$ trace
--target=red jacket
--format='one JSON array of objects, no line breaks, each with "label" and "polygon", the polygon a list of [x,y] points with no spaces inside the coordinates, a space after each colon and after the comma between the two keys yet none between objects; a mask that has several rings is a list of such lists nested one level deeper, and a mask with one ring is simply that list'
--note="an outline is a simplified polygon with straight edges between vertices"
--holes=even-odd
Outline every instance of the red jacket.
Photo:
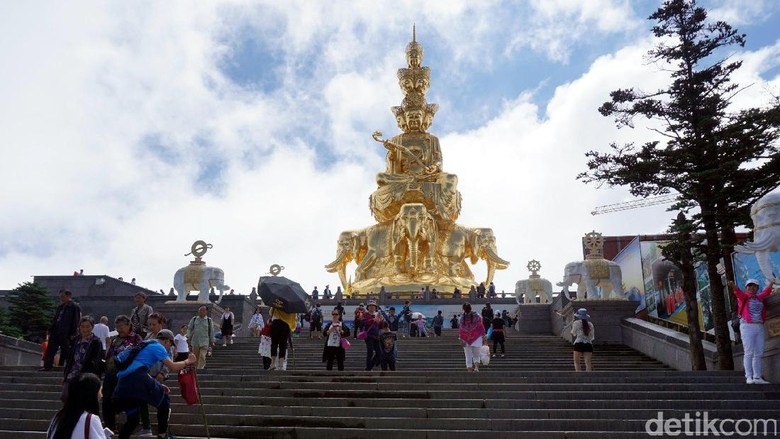
[{"label": "red jacket", "polygon": [[[738,304],[738,310],[740,317],[744,319],[748,323],[752,323],[748,306],[747,301],[754,297],[763,303],[765,298],[773,291],[773,284],[770,283],[764,290],[754,296],[741,290],[736,285],[734,288],[734,295],[736,296]],[[766,306],[762,310],[762,320],[766,321]]]}]

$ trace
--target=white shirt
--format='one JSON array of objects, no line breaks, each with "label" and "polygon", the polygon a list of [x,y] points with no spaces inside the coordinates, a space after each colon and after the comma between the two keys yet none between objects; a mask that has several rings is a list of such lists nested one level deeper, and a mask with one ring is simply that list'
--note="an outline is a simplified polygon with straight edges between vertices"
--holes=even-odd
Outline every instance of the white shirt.
[{"label": "white shirt", "polygon": [[101,342],[104,352],[106,349],[106,338],[109,337],[109,333],[110,331],[107,325],[101,323],[97,323],[93,328],[93,333]]},{"label": "white shirt", "polygon": [[174,341],[177,354],[182,353],[188,353],[189,351],[186,335],[178,334],[174,337]]},{"label": "white shirt", "polygon": [[[89,435],[90,439],[107,439],[99,416],[94,414],[90,417]],[[89,413],[85,411],[80,417],[72,432],[71,439],[85,439],[85,427],[86,419]],[[53,437],[53,425],[50,425],[47,437]]]}]

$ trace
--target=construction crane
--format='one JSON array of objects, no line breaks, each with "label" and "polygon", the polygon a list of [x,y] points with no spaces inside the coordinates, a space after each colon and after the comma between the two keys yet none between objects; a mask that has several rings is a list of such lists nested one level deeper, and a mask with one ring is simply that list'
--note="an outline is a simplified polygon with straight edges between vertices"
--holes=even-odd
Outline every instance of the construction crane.
[{"label": "construction crane", "polygon": [[663,195],[636,200],[600,206],[596,207],[591,213],[593,216],[613,212],[633,209],[668,203],[675,201],[678,195],[679,194],[666,194]]}]

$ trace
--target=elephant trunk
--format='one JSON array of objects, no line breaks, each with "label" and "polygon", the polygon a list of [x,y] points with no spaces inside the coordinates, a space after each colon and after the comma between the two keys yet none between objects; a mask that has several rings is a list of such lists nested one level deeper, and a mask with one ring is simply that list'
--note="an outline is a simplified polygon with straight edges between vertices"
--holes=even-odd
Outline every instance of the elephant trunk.
[{"label": "elephant trunk", "polygon": [[487,260],[493,262],[494,266],[494,269],[506,269],[510,263],[497,255],[495,249],[489,247],[484,248],[485,254]]},{"label": "elephant trunk", "polygon": [[347,288],[346,271],[346,262],[350,259],[348,250],[341,250],[337,255],[335,259],[330,263],[324,266],[327,272],[337,272],[342,285],[342,288],[346,290]]},{"label": "elephant trunk", "polygon": [[738,253],[752,254],[758,252],[774,251],[777,247],[779,243],[777,242],[780,238],[776,239],[775,234],[769,233],[765,233],[755,241],[751,242],[746,242],[742,245],[736,246],[734,248]]}]

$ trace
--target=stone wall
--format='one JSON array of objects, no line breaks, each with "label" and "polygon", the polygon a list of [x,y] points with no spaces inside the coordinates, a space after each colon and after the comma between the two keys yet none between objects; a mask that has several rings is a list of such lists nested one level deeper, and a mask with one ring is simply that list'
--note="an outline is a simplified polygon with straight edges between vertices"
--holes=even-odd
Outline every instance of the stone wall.
[{"label": "stone wall", "polygon": [[0,366],[41,366],[42,346],[37,344],[17,339],[0,334]]}]

